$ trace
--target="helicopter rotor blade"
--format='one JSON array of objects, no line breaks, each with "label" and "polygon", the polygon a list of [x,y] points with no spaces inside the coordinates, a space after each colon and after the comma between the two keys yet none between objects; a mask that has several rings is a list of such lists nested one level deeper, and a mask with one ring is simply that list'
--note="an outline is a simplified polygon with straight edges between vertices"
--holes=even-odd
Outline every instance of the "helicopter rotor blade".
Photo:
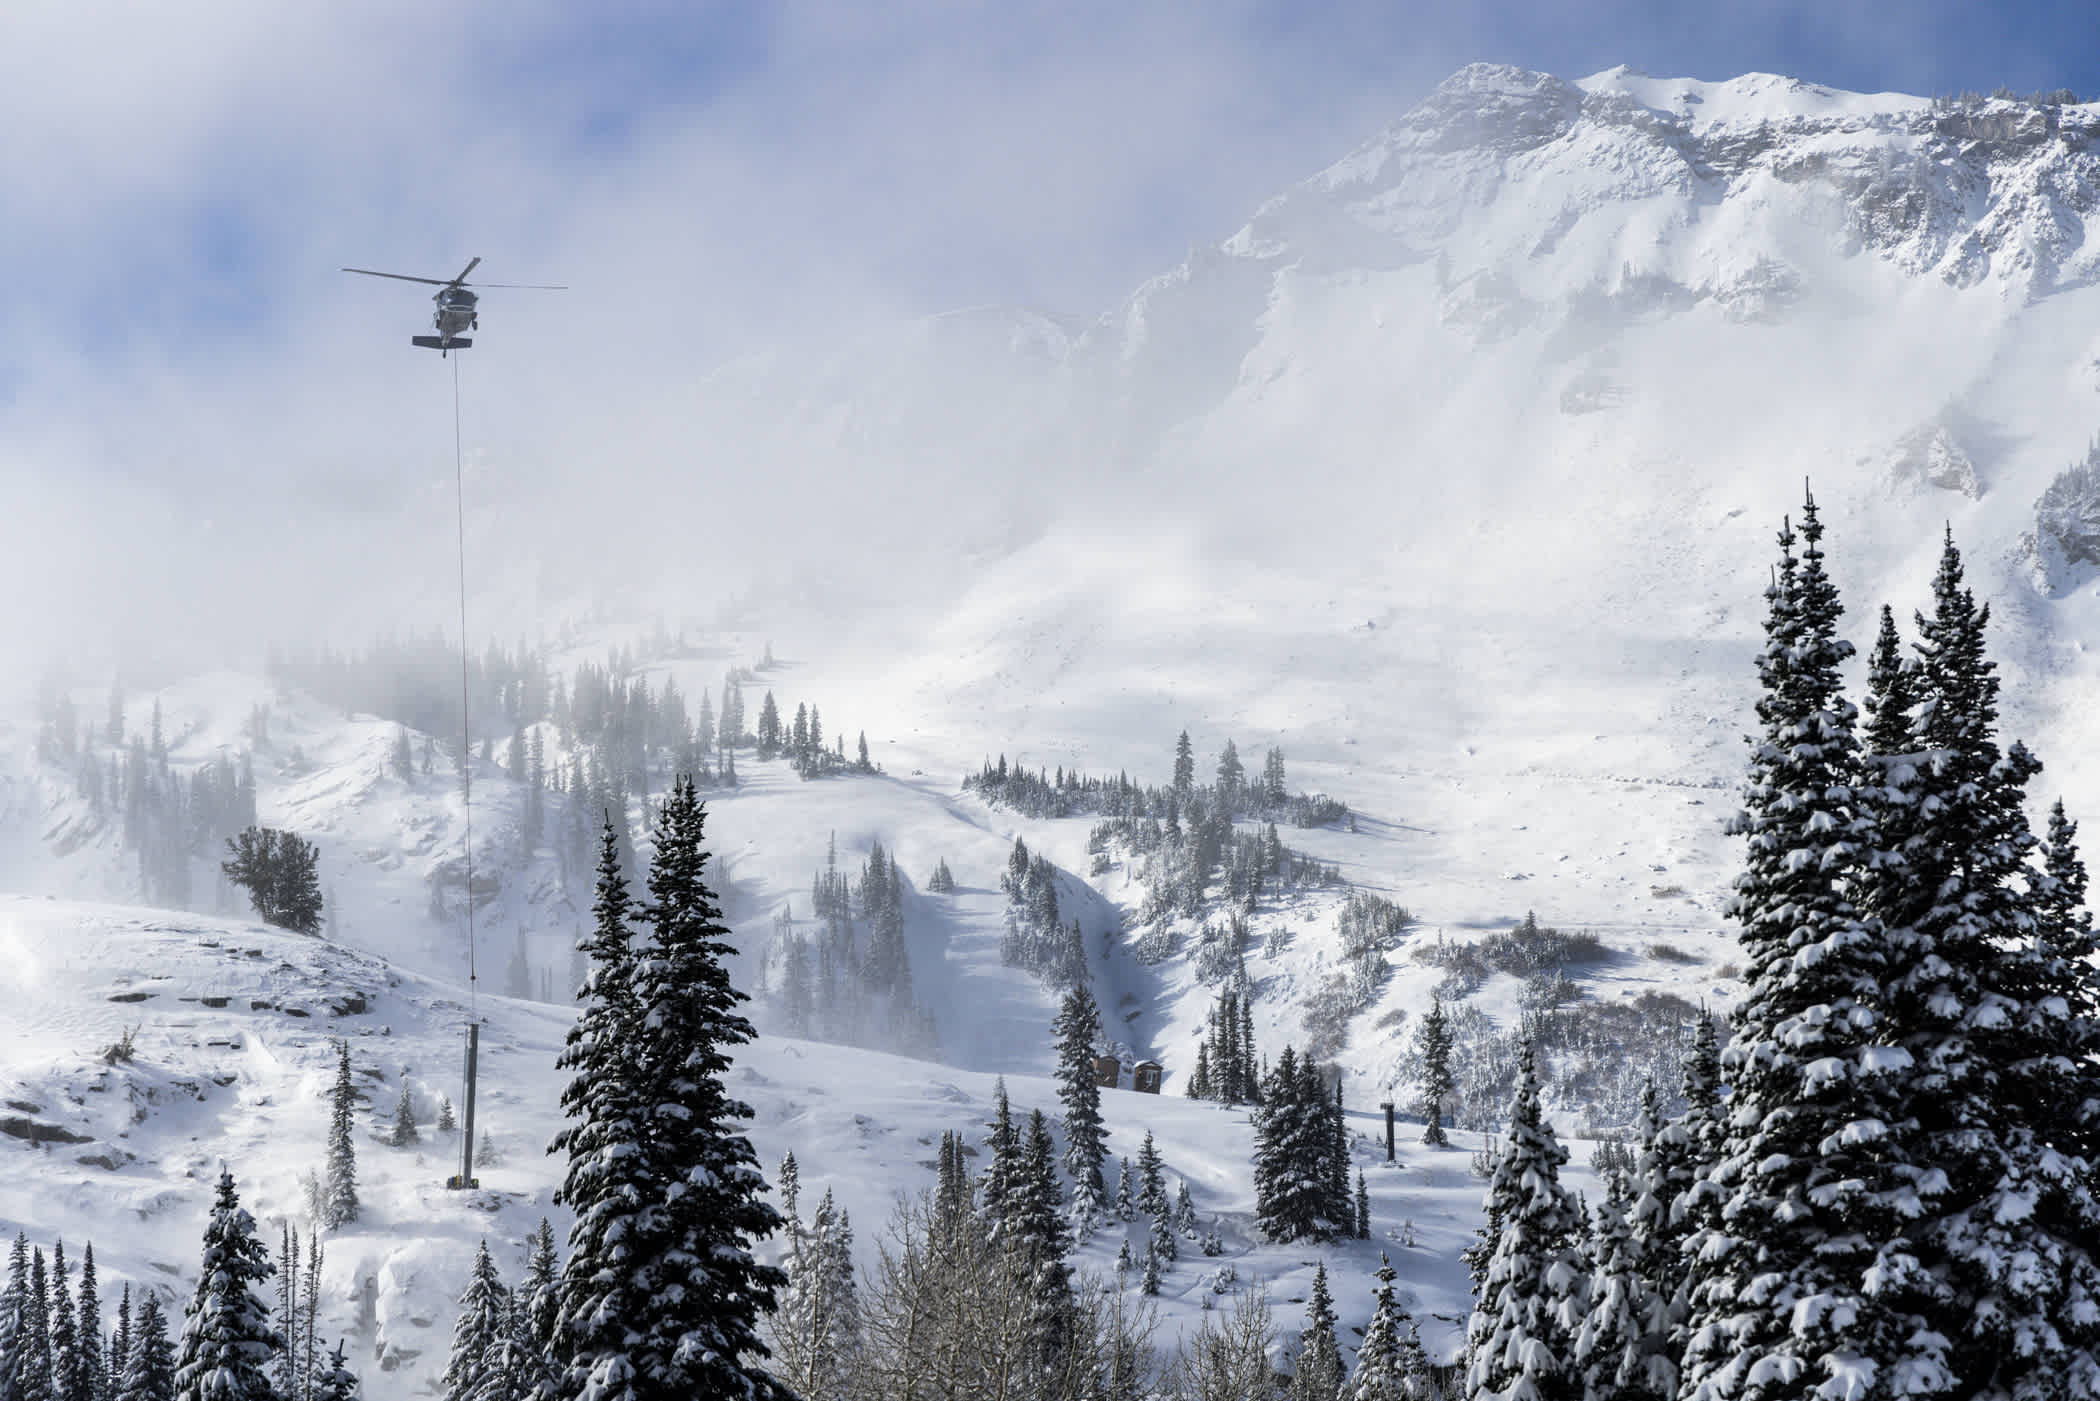
[{"label": "helicopter rotor blade", "polygon": [[543,290],[571,290],[566,285],[522,284],[477,283],[479,284],[463,284],[471,286],[489,288]]},{"label": "helicopter rotor blade", "polygon": [[482,259],[480,256],[475,256],[458,276],[451,280],[450,285],[462,285]]},{"label": "helicopter rotor blade", "polygon": [[453,284],[445,280],[346,267],[339,269],[345,272],[376,276],[398,280],[405,280],[429,285],[446,286]]}]

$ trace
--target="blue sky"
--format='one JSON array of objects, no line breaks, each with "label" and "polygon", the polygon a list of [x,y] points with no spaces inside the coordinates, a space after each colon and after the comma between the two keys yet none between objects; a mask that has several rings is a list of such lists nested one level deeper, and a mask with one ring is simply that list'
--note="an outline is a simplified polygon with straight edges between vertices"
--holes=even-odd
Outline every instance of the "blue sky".
[{"label": "blue sky", "polygon": [[[156,19],[140,7],[48,5],[0,70],[8,83],[9,166],[45,167],[50,184],[11,199],[3,247],[19,273],[0,284],[0,325],[30,318],[92,356],[167,336],[282,331],[301,315],[309,254],[449,266],[470,245],[521,276],[516,259],[566,249],[548,226],[589,221],[562,192],[619,182],[624,206],[677,204],[735,292],[734,334],[754,332],[831,281],[870,286],[909,310],[1001,300],[1091,314],[1196,243],[1226,234],[1263,196],[1335,158],[1461,63],[1480,58],[1576,76],[1616,63],[1707,78],[1763,69],[1864,90],[2100,88],[2100,25],[2078,4],[1604,3],[1504,0],[1460,6],[1222,0],[1209,4],[748,3],[375,5],[288,21],[285,8],[239,0]],[[809,283],[810,246],[830,246],[830,272]],[[588,286],[597,268],[551,269]],[[75,201],[76,160],[92,188]],[[669,285],[707,296],[673,269]]]},{"label": "blue sky", "polygon": [[490,280],[568,282],[575,292],[494,294],[469,373],[513,406],[478,430],[496,458],[540,443],[584,453],[609,430],[650,451],[642,424],[708,368],[772,339],[823,341],[856,327],[965,305],[1011,303],[1087,317],[1241,223],[1264,198],[1341,156],[1462,64],[1484,58],[1577,77],[1617,63],[1708,79],[1765,69],[1862,90],[2100,89],[2100,32],[2087,5],[1751,1],[1730,6],[1501,0],[1458,7],[1381,0],[1050,1],[790,0],[582,5],[556,0],[287,5],[278,0],[205,0],[183,7],[30,0],[0,20],[0,260],[0,471],[28,486],[0,538],[0,571],[53,582],[93,618],[115,617],[172,552],[254,594],[246,542],[321,513],[378,512],[422,489],[432,422],[450,412],[430,367],[401,344],[429,314],[417,288],[340,275],[342,264],[446,275],[477,253]]}]

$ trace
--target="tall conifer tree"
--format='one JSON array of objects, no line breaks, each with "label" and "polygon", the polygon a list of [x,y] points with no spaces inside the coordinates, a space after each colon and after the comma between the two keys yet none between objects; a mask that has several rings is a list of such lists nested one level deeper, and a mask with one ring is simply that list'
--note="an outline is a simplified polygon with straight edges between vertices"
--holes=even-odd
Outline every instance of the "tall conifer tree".
[{"label": "tall conifer tree", "polygon": [[1336,1336],[1337,1318],[1330,1293],[1324,1259],[1317,1264],[1313,1285],[1307,1301],[1306,1324],[1301,1334],[1288,1395],[1290,1401],[1337,1401],[1343,1377],[1343,1367]]},{"label": "tall conifer tree", "polygon": [[1741,925],[1748,991],[1735,1013],[1735,1037],[1721,1062],[1732,1091],[1720,1152],[1687,1207],[1701,1215],[1687,1250],[1694,1267],[1680,1395],[1692,1401],[1808,1394],[1880,1377],[1884,1386],[1932,1346],[1892,1298],[1913,1264],[1902,1215],[1916,1182],[1886,1073],[1892,1052],[1877,1007],[1891,970],[1886,945],[1864,921],[1852,895],[1860,874],[1876,866],[1875,827],[1857,790],[1861,772],[1854,708],[1841,693],[1839,671],[1852,649],[1836,635],[1841,608],[1819,551],[1822,530],[1812,499],[1805,505],[1799,557],[1792,528],[1783,528],[1758,668],[1762,688],[1744,803],[1732,829],[1749,840],[1731,911]]},{"label": "tall conifer tree", "polygon": [[182,1401],[281,1401],[268,1376],[268,1366],[286,1341],[270,1324],[264,1298],[256,1290],[275,1272],[250,1214],[241,1207],[231,1171],[222,1168],[214,1210],[205,1233],[199,1280],[188,1307],[174,1371],[175,1391]]},{"label": "tall conifer tree", "polygon": [[1086,978],[1081,978],[1064,1000],[1053,1029],[1057,1042],[1057,1076],[1066,1136],[1064,1167],[1084,1194],[1097,1204],[1105,1199],[1106,1187],[1101,1165],[1106,1157],[1107,1132],[1101,1116],[1100,1090],[1094,1070],[1095,1045],[1100,1035],[1099,1013]]},{"label": "tall conifer tree", "polygon": [[337,1041],[338,1056],[337,1073],[330,1092],[330,1118],[324,1174],[323,1224],[331,1230],[355,1222],[359,1211],[354,1133],[357,1092],[353,1083],[347,1039]]},{"label": "tall conifer tree", "polygon": [[1499,1224],[1477,1303],[1469,1321],[1468,1395],[1526,1396],[1537,1401],[1580,1401],[1584,1390],[1574,1355],[1574,1324],[1581,1317],[1587,1270],[1571,1242],[1579,1238],[1581,1224],[1574,1204],[1558,1177],[1568,1157],[1542,1113],[1532,1045],[1527,1039],[1520,1050],[1518,1081],[1509,1124],[1488,1191]]},{"label": "tall conifer tree", "polygon": [[636,1281],[626,1263],[635,1248],[635,1216],[652,1200],[656,1185],[644,1175],[637,1147],[642,1139],[646,1102],[637,1081],[635,979],[629,896],[621,871],[617,838],[608,816],[601,830],[592,934],[579,946],[588,959],[581,1013],[569,1031],[557,1065],[573,1073],[561,1101],[570,1123],[556,1135],[552,1149],[568,1153],[568,1168],[557,1199],[577,1213],[560,1282],[555,1354],[565,1370],[559,1396],[564,1401],[592,1394],[639,1397],[634,1369],[628,1358],[630,1310],[639,1315]]},{"label": "tall conifer tree", "polygon": [[[2036,908],[2049,883],[2027,864],[2037,845],[2025,816],[2025,786],[2041,767],[2018,741],[2001,749],[1997,737],[1999,679],[1984,647],[1990,609],[1975,602],[1950,530],[1935,577],[1932,613],[1918,615],[1917,664],[1889,683],[1885,664],[1871,674],[1883,742],[1903,749],[1875,757],[1882,828],[1901,834],[1864,882],[1867,905],[1897,956],[1884,989],[1888,1035],[1905,1054],[1891,1077],[1900,1097],[1888,1118],[1903,1125],[1918,1172],[1909,1235],[1922,1270],[1899,1279],[1895,1294],[1926,1321],[1905,1380],[1913,1393],[1965,1398],[2038,1395],[2059,1384],[2100,1389],[2099,1204],[2055,1106],[2076,1102],[2097,1084],[2081,1053],[2094,1044],[2093,1024],[2067,998],[2090,973],[2054,961]],[[1916,704],[1902,739],[1889,696]]]},{"label": "tall conifer tree", "polygon": [[767,1351],[756,1329],[786,1277],[753,1257],[751,1245],[777,1230],[781,1218],[763,1198],[767,1188],[741,1124],[752,1117],[751,1107],[729,1096],[723,1081],[733,1048],[754,1039],[755,1030],[736,1008],[748,998],[732,985],[724,960],[734,952],[713,893],[705,882],[704,813],[689,777],[679,778],[660,811],[648,884],[650,898],[638,916],[647,933],[634,971],[635,1045],[623,1068],[634,1078],[644,1118],[632,1150],[648,1189],[632,1225],[627,1275],[636,1295],[622,1322],[630,1335],[621,1349],[633,1370],[635,1401],[696,1395],[758,1401],[790,1396],[762,1366]]}]

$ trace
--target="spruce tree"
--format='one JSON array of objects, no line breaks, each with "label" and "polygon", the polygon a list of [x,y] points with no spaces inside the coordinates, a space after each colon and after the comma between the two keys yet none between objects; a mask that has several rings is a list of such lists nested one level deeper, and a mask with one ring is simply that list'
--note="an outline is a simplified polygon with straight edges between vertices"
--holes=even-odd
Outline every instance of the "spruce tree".
[{"label": "spruce tree", "polygon": [[471,1266],[468,1282],[460,1297],[447,1364],[440,1379],[446,1401],[472,1401],[482,1386],[487,1354],[507,1328],[508,1292],[500,1281],[483,1238]]},{"label": "spruce tree", "polygon": [[560,1263],[550,1222],[544,1215],[529,1239],[530,1247],[525,1274],[517,1294],[517,1306],[525,1312],[536,1354],[544,1364],[552,1361],[555,1342],[555,1323],[558,1315]]},{"label": "spruce tree", "polygon": [[405,1082],[401,1089],[389,1140],[391,1146],[399,1148],[415,1145],[421,1141],[415,1119],[412,1092]]},{"label": "spruce tree", "polygon": [[1099,1014],[1086,979],[1082,978],[1065,998],[1052,1030],[1057,1040],[1057,1075],[1066,1139],[1064,1165],[1068,1174],[1098,1202],[1107,1191],[1101,1167],[1106,1155],[1107,1132],[1102,1119],[1100,1089],[1094,1071],[1095,1046],[1100,1034]]},{"label": "spruce tree", "polygon": [[1057,1174],[1054,1145],[1045,1116],[1039,1110],[1032,1110],[1022,1139],[1016,1189],[1009,1197],[1009,1218],[1015,1225],[1014,1234],[1037,1259],[1063,1258],[1069,1245],[1062,1209],[1062,1191]]},{"label": "spruce tree", "polygon": [[1427,1125],[1423,1138],[1426,1144],[1442,1146],[1449,1142],[1443,1123],[1443,1106],[1457,1088],[1450,1061],[1454,1045],[1454,1036],[1440,996],[1433,994],[1432,1007],[1419,1026],[1416,1036],[1416,1049],[1422,1064],[1422,1103]]},{"label": "spruce tree", "polygon": [[[1396,1305],[1394,1294],[1395,1273],[1383,1252],[1380,1267],[1375,1273],[1374,1311],[1358,1349],[1357,1364],[1343,1393],[1344,1401],[1409,1401],[1406,1380],[1402,1371],[1402,1312]],[[1550,1401],[1551,1391],[1540,1391],[1541,1401]]]},{"label": "spruce tree", "polygon": [[29,1296],[30,1280],[29,1249],[26,1232],[18,1232],[10,1251],[8,1273],[4,1291],[0,1291],[0,1398],[15,1398],[19,1396],[29,1348]]},{"label": "spruce tree", "polygon": [[1589,1248],[1593,1269],[1587,1288],[1588,1310],[1575,1333],[1573,1360],[1580,1370],[1586,1401],[1668,1401],[1675,1396],[1676,1370],[1668,1356],[1656,1347],[1668,1338],[1660,1317],[1661,1303],[1651,1283],[1641,1274],[1636,1246],[1625,1214],[1633,1200],[1624,1174],[1609,1174],[1605,1201],[1594,1209]]},{"label": "spruce tree", "polygon": [[68,1401],[106,1401],[107,1381],[101,1324],[99,1289],[92,1242],[87,1242],[84,1251],[76,1317],[76,1383]]},{"label": "spruce tree", "polygon": [[[1337,1067],[1336,1084],[1328,1118],[1332,1140],[1327,1162],[1328,1172],[1328,1202],[1324,1213],[1332,1234],[1345,1238],[1354,1236],[1356,1216],[1355,1201],[1350,1178],[1351,1151],[1343,1100],[1341,1077]],[[1316,1092],[1320,1082],[1317,1067],[1308,1056],[1303,1070]]]},{"label": "spruce tree", "polygon": [[1353,1212],[1354,1236],[1358,1239],[1369,1239],[1371,1235],[1371,1211],[1365,1175],[1360,1167],[1357,1172],[1352,1206]]},{"label": "spruce tree", "polygon": [[123,1284],[111,1331],[105,1363],[105,1394],[113,1398],[118,1394],[133,1345],[132,1312],[129,1281]]},{"label": "spruce tree", "polygon": [[1142,1141],[1137,1161],[1138,1187],[1135,1204],[1139,1211],[1155,1217],[1164,1213],[1167,1205],[1163,1172],[1163,1163],[1149,1127]]},{"label": "spruce tree", "polygon": [[1307,1061],[1302,1068],[1293,1048],[1286,1045],[1273,1070],[1256,1117],[1256,1151],[1253,1171],[1257,1220],[1271,1241],[1290,1241],[1310,1237],[1325,1238],[1334,1232],[1333,1176],[1330,1167],[1334,1146],[1329,1106],[1315,1066]]},{"label": "spruce tree", "polygon": [[573,1074],[560,1099],[568,1122],[554,1139],[553,1150],[568,1154],[567,1172],[556,1199],[576,1212],[559,1284],[554,1353],[564,1372],[558,1398],[573,1401],[589,1387],[639,1397],[639,1383],[627,1354],[629,1310],[639,1313],[638,1287],[623,1261],[631,1258],[636,1216],[657,1191],[637,1150],[642,1138],[646,1100],[636,1063],[638,1026],[629,896],[621,871],[617,838],[608,816],[601,830],[591,933],[578,947],[588,961],[579,1018],[570,1028],[557,1064]]},{"label": "spruce tree", "polygon": [[1527,1039],[1520,1049],[1517,1089],[1506,1134],[1490,1185],[1491,1215],[1500,1222],[1469,1328],[1468,1393],[1534,1397],[1539,1401],[1575,1401],[1583,1395],[1581,1377],[1574,1360],[1572,1326],[1579,1317],[1586,1270],[1570,1242],[1579,1237],[1580,1221],[1558,1174],[1568,1157],[1542,1113],[1532,1045]]},{"label": "spruce tree", "polygon": [[1174,793],[1185,799],[1192,792],[1194,784],[1194,767],[1193,749],[1188,733],[1185,729],[1180,732],[1176,742],[1172,773],[1172,786]]},{"label": "spruce tree", "polygon": [[51,1389],[54,1401],[75,1401],[80,1389],[80,1353],[75,1312],[63,1241],[54,1242],[50,1283],[49,1325],[52,1366]]},{"label": "spruce tree", "polygon": [[781,1189],[790,1248],[786,1260],[787,1283],[779,1307],[768,1319],[768,1333],[779,1378],[805,1401],[835,1401],[846,1394],[854,1369],[858,1344],[859,1316],[851,1253],[851,1222],[827,1189],[807,1227],[800,1222],[789,1186],[793,1162],[791,1154],[783,1166]]},{"label": "spruce tree", "polygon": [[[1636,1130],[1639,1147],[1626,1211],[1629,1256],[1633,1271],[1648,1292],[1654,1309],[1645,1321],[1650,1333],[1643,1345],[1646,1354],[1664,1360],[1674,1370],[1683,1345],[1686,1267],[1681,1247],[1690,1221],[1682,1206],[1701,1166],[1692,1158],[1693,1137],[1682,1118],[1664,1124],[1660,1118],[1660,1099],[1652,1079],[1644,1084]],[[1701,1018],[1711,1043],[1711,1024]],[[1674,1393],[1674,1383],[1661,1394]]]},{"label": "spruce tree", "polygon": [[1003,1231],[1010,1214],[1010,1200],[1019,1190],[1020,1138],[1012,1119],[1010,1102],[1003,1077],[995,1083],[995,1111],[992,1131],[986,1141],[990,1154],[990,1161],[983,1175],[981,1200],[984,1214],[995,1233]]},{"label": "spruce tree", "polygon": [[1880,863],[1871,815],[1855,790],[1860,770],[1854,708],[1841,694],[1839,670],[1852,649],[1835,634],[1841,607],[1822,564],[1820,526],[1812,500],[1805,508],[1798,559],[1791,528],[1783,528],[1758,667],[1762,690],[1743,805],[1731,829],[1749,840],[1730,913],[1741,923],[1748,989],[1734,1016],[1735,1036],[1722,1062],[1732,1090],[1717,1156],[1687,1201],[1696,1229],[1684,1248],[1693,1268],[1680,1393],[1717,1401],[1772,1395],[1766,1378],[1789,1377],[1797,1395],[1882,1375],[1921,1380],[1938,1345],[1898,1303],[1914,1265],[1902,1218],[1918,1187],[1888,1071],[1896,1058],[1879,1015],[1883,987],[1895,977],[1887,942],[1866,924],[1852,897],[1859,875]]},{"label": "spruce tree", "polygon": [[270,1323],[265,1302],[255,1291],[274,1271],[249,1213],[241,1207],[231,1171],[222,1168],[215,1206],[204,1236],[199,1282],[187,1308],[174,1374],[175,1392],[185,1401],[279,1401],[266,1370],[272,1358],[286,1343]]},{"label": "spruce tree", "polygon": [[134,1329],[134,1340],[117,1389],[117,1401],[176,1401],[176,1361],[174,1349],[168,1336],[165,1317],[157,1296],[150,1290],[142,1291]]},{"label": "spruce tree", "polygon": [[629,1220],[627,1288],[634,1290],[631,1306],[616,1314],[627,1336],[595,1357],[596,1369],[630,1368],[635,1398],[700,1395],[756,1399],[790,1395],[761,1366],[768,1353],[756,1330],[760,1315],[771,1309],[784,1275],[754,1258],[750,1246],[779,1227],[750,1143],[738,1127],[752,1116],[751,1107],[729,1096],[723,1083],[733,1048],[752,1040],[756,1032],[736,1008],[748,998],[732,986],[723,960],[733,952],[713,893],[705,883],[704,813],[689,777],[679,778],[659,813],[648,885],[650,899],[638,914],[647,936],[634,969],[635,1043],[620,1068],[633,1080],[644,1116],[631,1146],[634,1173],[649,1185],[639,1198],[647,1207]]},{"label": "spruce tree", "polygon": [[314,1378],[313,1401],[355,1401],[359,1393],[359,1378],[348,1368],[343,1341],[338,1340],[335,1349]]},{"label": "spruce tree", "polygon": [[25,1336],[19,1378],[21,1401],[59,1401],[52,1382],[55,1374],[46,1260],[40,1247],[32,1252],[23,1332]]},{"label": "spruce tree", "polygon": [[1134,1220],[1137,1212],[1134,1194],[1135,1175],[1131,1162],[1126,1156],[1119,1160],[1119,1172],[1114,1207],[1115,1214],[1118,1219],[1126,1222]]},{"label": "spruce tree", "polygon": [[2050,811],[2042,852],[2042,871],[2032,879],[2032,902],[2039,953],[2048,964],[2050,981],[2065,998],[2064,1041],[2057,1049],[2087,1082],[2035,1107],[2048,1115],[2042,1135],[2062,1151],[2083,1158],[2088,1165],[2100,1164],[2100,1085],[2091,1084],[2100,1043],[2100,942],[2096,942],[2091,914],[2086,908],[2087,873],[2076,846],[2077,824],[2068,818],[2060,798]]},{"label": "spruce tree", "polygon": [[359,1210],[354,1134],[357,1093],[352,1077],[347,1039],[339,1039],[337,1072],[330,1094],[330,1117],[324,1175],[323,1224],[331,1230],[357,1221]]},{"label": "spruce tree", "polygon": [[1990,609],[1975,601],[1949,531],[1935,578],[1933,613],[1920,616],[1907,751],[1879,765],[1879,803],[1903,839],[1869,874],[1866,903],[1897,956],[1882,990],[1889,1038],[1909,1056],[1892,1078],[1898,1100],[1888,1118],[1905,1126],[1922,1217],[1904,1224],[1921,1273],[1901,1279],[1896,1295],[1926,1322],[1913,1332],[1912,1391],[1962,1397],[2041,1394],[2064,1383],[2100,1386],[2099,1209],[2088,1174],[2067,1161],[2061,1106],[2091,1095],[2096,1074],[2070,1057],[2094,1046],[2093,1024],[2064,996],[2091,975],[2052,960],[2033,897],[2047,890],[2027,863],[2037,846],[2025,816],[2025,787],[2041,766],[2017,741],[2001,749],[1996,736],[1999,681],[1984,644]]},{"label": "spruce tree", "polygon": [[542,1386],[550,1382],[550,1374],[531,1337],[530,1322],[520,1299],[512,1295],[501,1318],[499,1331],[482,1355],[480,1380],[467,1395],[466,1401],[534,1401]]},{"label": "spruce tree", "polygon": [[1336,1338],[1336,1317],[1323,1260],[1317,1262],[1315,1277],[1307,1302],[1305,1327],[1301,1334],[1288,1395],[1290,1401],[1337,1401],[1343,1378],[1343,1366]]}]

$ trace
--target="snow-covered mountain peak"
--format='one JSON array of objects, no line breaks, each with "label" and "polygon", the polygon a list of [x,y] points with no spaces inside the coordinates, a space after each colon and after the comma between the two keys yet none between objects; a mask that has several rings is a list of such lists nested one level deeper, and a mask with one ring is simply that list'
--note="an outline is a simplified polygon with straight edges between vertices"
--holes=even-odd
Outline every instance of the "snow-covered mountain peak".
[{"label": "snow-covered mountain peak", "polygon": [[1491,273],[1537,295],[1546,287],[1575,300],[1598,290],[1680,308],[1716,301],[1733,319],[1769,319],[1797,298],[1817,256],[1874,254],[1911,276],[1931,275],[1956,288],[1992,282],[2017,301],[2093,280],[2100,267],[2087,236],[2100,199],[2100,108],[2011,99],[1940,102],[1897,94],[1854,94],[1768,73],[1719,82],[1652,77],[1622,66],[1575,82],[1499,64],[1465,67],[1371,141],[1263,209],[1226,247],[1241,256],[1312,261],[1329,270],[1436,259],[1451,284]]}]

